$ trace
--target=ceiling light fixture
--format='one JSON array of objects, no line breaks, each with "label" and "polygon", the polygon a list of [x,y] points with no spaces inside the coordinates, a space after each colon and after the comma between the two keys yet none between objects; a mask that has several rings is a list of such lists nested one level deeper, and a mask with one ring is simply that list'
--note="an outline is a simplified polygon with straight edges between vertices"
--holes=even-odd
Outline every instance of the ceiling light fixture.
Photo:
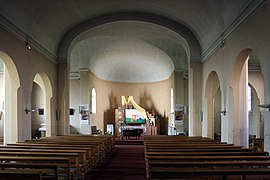
[{"label": "ceiling light fixture", "polygon": [[223,111],[220,111],[220,114],[224,116],[226,116],[226,112],[227,114],[226,109],[225,107]]},{"label": "ceiling light fixture", "polygon": [[27,50],[31,50],[32,48],[32,46],[27,42],[25,42],[25,46]]}]

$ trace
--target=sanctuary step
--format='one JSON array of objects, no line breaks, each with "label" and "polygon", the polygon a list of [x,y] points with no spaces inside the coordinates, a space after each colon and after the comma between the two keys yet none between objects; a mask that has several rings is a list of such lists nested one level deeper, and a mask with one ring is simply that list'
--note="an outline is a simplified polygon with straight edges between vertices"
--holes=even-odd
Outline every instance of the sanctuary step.
[{"label": "sanctuary step", "polygon": [[143,145],[144,143],[142,136],[141,139],[136,139],[132,137],[133,138],[127,139],[125,139],[125,138],[121,140],[122,139],[115,139],[115,145]]}]

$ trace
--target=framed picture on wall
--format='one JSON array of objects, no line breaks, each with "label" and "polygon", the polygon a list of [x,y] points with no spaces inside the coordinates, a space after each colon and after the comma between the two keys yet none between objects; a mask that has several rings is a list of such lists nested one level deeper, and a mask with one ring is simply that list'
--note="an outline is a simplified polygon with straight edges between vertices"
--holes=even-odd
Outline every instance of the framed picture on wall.
[{"label": "framed picture on wall", "polygon": [[175,107],[175,120],[179,120],[177,121],[183,120],[184,110],[184,106],[181,104],[176,104]]},{"label": "framed picture on wall", "polygon": [[79,110],[81,115],[81,118],[80,123],[83,124],[89,124],[89,108],[88,104],[83,104],[79,106]]}]

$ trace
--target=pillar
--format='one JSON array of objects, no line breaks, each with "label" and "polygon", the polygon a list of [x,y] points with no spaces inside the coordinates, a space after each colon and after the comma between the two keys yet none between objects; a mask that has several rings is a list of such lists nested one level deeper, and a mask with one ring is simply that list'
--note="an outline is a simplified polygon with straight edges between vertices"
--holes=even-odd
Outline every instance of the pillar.
[{"label": "pillar", "polygon": [[65,135],[69,134],[70,130],[69,125],[69,74],[68,65],[65,61],[65,63],[61,63],[57,64],[57,107],[56,111],[57,131],[58,131],[57,134],[60,135]]},{"label": "pillar", "polygon": [[[81,69],[80,72],[80,85],[79,89],[80,95],[80,104],[84,105],[82,104],[88,105],[88,110],[89,110],[90,106],[89,105],[90,104],[89,97],[91,93],[89,86],[90,83],[89,78],[89,69]],[[90,116],[90,115],[89,111],[88,112],[88,123],[80,123],[80,132],[84,134],[91,134]],[[81,122],[81,119],[80,120]]]},{"label": "pillar", "polygon": [[201,108],[202,102],[202,64],[199,62],[192,62],[190,63],[189,82],[189,107],[190,105],[189,112],[189,135],[192,136],[201,136],[202,134],[201,112],[202,112]]}]

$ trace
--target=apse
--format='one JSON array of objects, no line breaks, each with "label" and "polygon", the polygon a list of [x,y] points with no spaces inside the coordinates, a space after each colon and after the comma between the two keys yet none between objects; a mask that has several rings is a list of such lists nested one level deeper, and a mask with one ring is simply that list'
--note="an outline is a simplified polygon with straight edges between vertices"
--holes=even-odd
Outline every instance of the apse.
[{"label": "apse", "polygon": [[98,78],[112,82],[137,83],[147,83],[163,81],[167,79],[172,75],[173,71],[182,71],[188,74],[188,64],[190,55],[189,50],[189,46],[183,37],[171,30],[162,26],[150,23],[138,21],[118,21],[100,25],[85,31],[72,41],[69,51],[69,55],[68,59],[69,63],[70,77],[73,79],[79,79],[79,71],[82,69],[90,69]]},{"label": "apse", "polygon": [[174,65],[170,57],[165,53],[158,48],[150,44],[140,40],[131,38],[126,38],[128,39],[116,41],[109,44],[102,48],[93,55],[90,60],[89,69],[98,77],[104,80],[116,82],[136,83],[151,82],[155,82],[168,79],[171,75],[174,70]]}]

